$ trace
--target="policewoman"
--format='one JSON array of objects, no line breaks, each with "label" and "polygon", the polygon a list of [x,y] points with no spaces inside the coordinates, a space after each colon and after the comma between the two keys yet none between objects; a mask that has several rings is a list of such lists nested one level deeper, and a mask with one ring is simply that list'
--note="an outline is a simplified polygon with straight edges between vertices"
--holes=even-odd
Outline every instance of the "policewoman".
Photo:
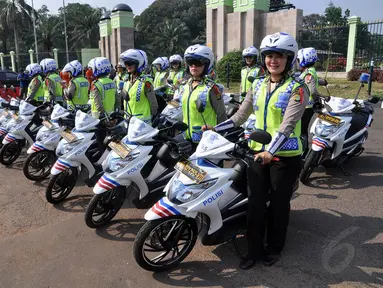
[{"label": "policewoman", "polygon": [[43,80],[41,76],[42,70],[40,65],[36,63],[32,63],[27,66],[25,70],[31,80],[28,86],[28,88],[26,100],[28,102],[33,102],[37,105],[41,105],[44,101],[44,97]]},{"label": "policewoman", "polygon": [[[199,143],[202,136],[202,128],[205,124],[214,126],[226,120],[226,113],[224,103],[219,89],[216,83],[208,77],[212,70],[214,59],[214,55],[209,47],[202,45],[194,45],[187,48],[184,55],[184,58],[191,77],[188,81],[182,88],[182,99],[183,121],[188,125],[188,129],[184,134],[185,139],[189,140],[195,144]],[[204,112],[200,113],[197,108],[197,99],[201,100]]]},{"label": "policewoman", "polygon": [[242,95],[247,93],[251,87],[252,83],[248,80],[248,77],[251,76],[255,78],[260,76],[261,72],[261,70],[257,65],[258,58],[259,54],[258,49],[253,46],[251,46],[243,50],[242,55],[244,63],[245,61],[245,66],[242,68],[241,73],[241,84],[240,88],[241,94],[240,101],[242,102],[244,98]]},{"label": "policewoman", "polygon": [[81,63],[77,60],[75,60],[70,62],[65,65],[62,71],[63,79],[68,83],[68,87],[64,91],[64,95],[67,102],[67,107],[73,109],[78,108],[82,109],[87,105],[88,101],[89,82],[82,74],[83,69]]},{"label": "policewoman", "polygon": [[44,94],[44,101],[47,102],[53,101],[58,102],[63,106],[63,92],[62,81],[61,77],[57,73],[57,64],[55,60],[48,58],[44,58],[40,63],[42,70],[45,75],[45,80],[43,84]]},{"label": "policewoman", "polygon": [[310,95],[309,100],[302,118],[302,134],[308,135],[308,132],[310,121],[314,113],[313,106],[317,98],[318,97],[323,96],[318,92],[319,84],[319,78],[317,74],[316,70],[314,66],[318,59],[317,52],[314,48],[310,47],[311,48],[304,48],[298,51],[298,55],[297,56],[299,68],[302,72],[300,78],[305,81],[305,82],[308,87]]},{"label": "policewoman", "polygon": [[111,69],[111,65],[109,60],[104,57],[96,57],[90,61],[88,65],[88,69],[91,69],[95,79],[92,83],[90,91],[90,95],[91,111],[93,117],[99,118],[101,113],[108,114],[112,113],[116,109],[114,108],[120,107],[120,100],[118,96],[115,82],[109,78],[109,74]]},{"label": "policewoman", "polygon": [[124,100],[124,109],[130,114],[149,124],[152,124],[152,119],[157,113],[158,105],[153,86],[153,82],[150,76],[145,74],[145,70],[148,64],[147,56],[144,51],[136,49],[128,49],[120,55],[120,59],[124,64],[128,74],[122,92],[122,97]]},{"label": "policewoman", "polygon": [[[299,78],[295,79],[289,76],[295,62],[298,49],[296,40],[289,34],[280,32],[275,34],[266,36],[263,40],[260,48],[262,65],[267,74],[256,79],[237,113],[228,120],[214,128],[217,132],[243,124],[251,114],[255,114],[255,128],[265,130],[273,136],[270,145],[264,145],[250,141],[249,148],[256,153],[254,161],[250,161],[250,166],[248,170],[248,185],[249,195],[248,202],[247,225],[248,254],[240,262],[240,269],[251,269],[260,259],[267,266],[273,265],[279,258],[285,244],[287,228],[289,220],[290,202],[294,185],[300,173],[300,156],[302,152],[301,133],[301,119],[308,101],[309,95],[307,87]],[[270,205],[266,214],[265,210],[266,203],[270,199]],[[261,163],[256,162],[260,157]],[[267,226],[267,236],[265,233]]]}]

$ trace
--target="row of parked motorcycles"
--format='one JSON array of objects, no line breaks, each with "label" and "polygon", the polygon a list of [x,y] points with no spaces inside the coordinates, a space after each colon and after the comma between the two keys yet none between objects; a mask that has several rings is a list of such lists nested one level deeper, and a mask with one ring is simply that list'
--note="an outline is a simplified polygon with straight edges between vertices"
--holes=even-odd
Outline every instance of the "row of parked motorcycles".
[{"label": "row of parked motorcycles", "polygon": [[[85,183],[93,189],[94,194],[85,211],[85,224],[92,229],[106,225],[115,217],[129,195],[134,195],[133,204],[138,208],[150,208],[145,215],[146,221],[135,238],[133,251],[135,260],[142,268],[152,271],[162,271],[170,269],[179,264],[192,250],[198,237],[204,245],[216,245],[234,237],[224,228],[246,216],[247,197],[246,170],[255,157],[247,145],[250,139],[266,145],[271,141],[271,135],[264,131],[254,129],[255,120],[252,115],[244,125],[221,134],[213,131],[205,131],[195,151],[182,149],[186,144],[174,136],[189,128],[182,121],[182,108],[176,92],[172,95],[166,93],[173,86],[170,81],[166,86],[157,88],[155,92],[166,104],[163,110],[150,125],[123,111],[117,110],[109,115],[101,115],[99,119],[94,118],[83,106],[71,111],[57,104],[35,106],[22,100],[13,99],[9,102],[1,99],[0,135],[2,142],[0,162],[7,167],[17,160],[23,148],[28,147],[23,167],[24,174],[29,180],[39,181],[50,177],[45,192],[47,202],[54,204],[64,201],[71,193],[81,175],[85,177]],[[358,95],[368,76],[362,75],[360,88],[353,100],[326,96],[314,106],[319,115],[310,129],[313,136],[311,145],[302,158],[304,164],[301,176],[302,182],[307,182],[313,170],[319,165],[341,164],[350,157],[360,155],[363,151],[363,144],[368,137],[367,128],[371,125],[373,110],[368,101],[357,101]],[[238,95],[223,94],[228,116],[232,115],[239,108]],[[196,102],[199,113],[203,113],[203,106]],[[370,102],[377,103],[378,97],[370,97]],[[321,85],[327,85],[326,81],[321,81]]]}]

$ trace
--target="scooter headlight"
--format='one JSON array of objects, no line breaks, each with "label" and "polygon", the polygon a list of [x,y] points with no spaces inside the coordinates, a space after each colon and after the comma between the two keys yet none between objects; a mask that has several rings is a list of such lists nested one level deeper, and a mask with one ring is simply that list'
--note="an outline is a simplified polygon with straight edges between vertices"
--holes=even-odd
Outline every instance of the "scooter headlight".
[{"label": "scooter headlight", "polygon": [[[124,169],[127,165],[139,155],[139,153],[135,153],[135,154],[128,155],[127,157],[123,159],[119,157],[115,158],[111,157],[108,162],[107,171],[105,172],[114,172],[118,170]],[[112,154],[111,152],[110,155]]]},{"label": "scooter headlight", "polygon": [[50,132],[46,131],[47,132],[39,133],[38,134],[36,138],[36,141],[43,142],[49,138],[54,132]]},{"label": "scooter headlight", "polygon": [[175,177],[172,182],[169,188],[169,191],[170,199],[175,199],[181,202],[186,203],[191,201],[195,199],[201,195],[204,191],[212,186],[217,182],[218,178],[213,179],[203,182],[199,184],[184,185],[178,178],[179,177]]},{"label": "scooter headlight", "polygon": [[61,140],[56,150],[57,151],[56,153],[59,157],[68,153],[69,153],[77,146],[82,142],[83,138],[82,138],[70,143],[69,143],[65,141]]},{"label": "scooter headlight", "polygon": [[327,137],[334,134],[342,127],[344,123],[340,123],[339,125],[329,125],[325,124],[320,120],[318,120],[318,123],[315,128],[315,135],[326,138]]}]

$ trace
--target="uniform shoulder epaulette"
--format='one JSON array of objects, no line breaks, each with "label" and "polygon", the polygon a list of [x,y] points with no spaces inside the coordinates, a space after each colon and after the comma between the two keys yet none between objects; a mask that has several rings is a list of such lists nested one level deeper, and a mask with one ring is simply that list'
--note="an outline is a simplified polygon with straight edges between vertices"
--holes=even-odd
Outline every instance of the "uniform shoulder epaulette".
[{"label": "uniform shoulder epaulette", "polygon": [[300,78],[299,76],[296,76],[292,78],[297,82],[301,84],[304,84],[305,83],[304,79]]},{"label": "uniform shoulder epaulette", "polygon": [[212,87],[215,85],[217,85],[217,83],[213,80],[209,78],[208,79],[207,77],[205,82],[207,86]]}]

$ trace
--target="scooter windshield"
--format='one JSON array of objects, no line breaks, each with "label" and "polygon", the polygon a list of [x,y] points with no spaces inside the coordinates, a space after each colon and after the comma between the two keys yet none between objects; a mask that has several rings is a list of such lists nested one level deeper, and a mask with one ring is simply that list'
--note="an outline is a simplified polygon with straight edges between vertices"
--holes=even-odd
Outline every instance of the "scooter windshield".
[{"label": "scooter windshield", "polygon": [[38,108],[34,106],[23,100],[21,100],[19,108],[19,114],[22,115],[29,115],[33,113],[33,112]]},{"label": "scooter windshield", "polygon": [[234,147],[235,144],[229,141],[219,134],[213,131],[209,130],[205,132],[204,132],[202,136],[202,138],[196,150],[196,155],[199,159],[204,157],[208,158],[225,152],[231,151]]},{"label": "scooter windshield", "polygon": [[131,142],[142,142],[154,140],[152,138],[158,134],[159,130],[152,127],[141,120],[133,116],[130,120],[129,124],[128,133],[128,140]]},{"label": "scooter windshield", "polygon": [[339,114],[347,112],[351,112],[351,110],[356,106],[351,102],[354,101],[350,99],[346,99],[338,97],[334,97],[332,96],[330,100],[326,104],[331,108],[331,112],[337,114]]},{"label": "scooter windshield", "polygon": [[51,119],[52,121],[57,120],[60,118],[64,118],[68,116],[70,113],[69,111],[60,105],[58,104],[57,103],[54,107],[54,108],[51,115]]}]

